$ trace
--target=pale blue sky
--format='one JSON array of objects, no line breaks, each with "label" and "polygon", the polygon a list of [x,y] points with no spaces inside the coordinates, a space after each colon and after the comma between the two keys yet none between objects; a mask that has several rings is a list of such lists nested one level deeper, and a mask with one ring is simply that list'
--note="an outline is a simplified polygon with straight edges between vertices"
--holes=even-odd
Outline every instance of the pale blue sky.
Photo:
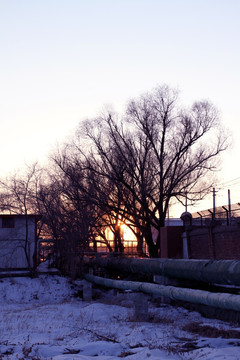
[{"label": "pale blue sky", "polygon": [[[240,133],[240,0],[65,0],[0,0],[0,168],[3,175],[27,162],[35,160],[43,161],[57,141],[62,142],[64,137],[72,132],[80,120],[97,115],[106,104],[111,104],[117,109],[121,109],[130,97],[134,97],[163,83],[179,88],[183,103],[187,105],[195,100],[210,99],[220,110],[224,124],[233,131],[234,145],[223,164],[222,181],[240,177],[239,159],[240,149],[239,139]],[[237,186],[232,191],[233,201],[240,201]]]}]

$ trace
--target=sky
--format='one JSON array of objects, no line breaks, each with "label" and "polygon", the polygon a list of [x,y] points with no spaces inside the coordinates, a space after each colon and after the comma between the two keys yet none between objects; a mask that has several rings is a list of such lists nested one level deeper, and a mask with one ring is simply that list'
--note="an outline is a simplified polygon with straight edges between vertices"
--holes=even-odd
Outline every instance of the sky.
[{"label": "sky", "polygon": [[[240,170],[238,166],[240,150],[240,105],[239,101],[240,87],[240,0],[55,0],[0,0],[0,176],[4,176],[34,161],[46,164],[49,153],[60,143],[72,134],[81,121],[98,115],[106,105],[110,105],[118,111],[122,110],[129,99],[151,90],[158,85],[165,84],[180,90],[180,96],[183,104],[188,105],[197,100],[207,99],[214,103],[220,112],[223,124],[232,132],[232,146],[224,156],[218,182],[216,202],[218,206],[227,203],[227,188],[231,189],[231,202],[239,202]],[[207,204],[200,203],[199,208],[211,207],[212,201],[210,196]]]}]

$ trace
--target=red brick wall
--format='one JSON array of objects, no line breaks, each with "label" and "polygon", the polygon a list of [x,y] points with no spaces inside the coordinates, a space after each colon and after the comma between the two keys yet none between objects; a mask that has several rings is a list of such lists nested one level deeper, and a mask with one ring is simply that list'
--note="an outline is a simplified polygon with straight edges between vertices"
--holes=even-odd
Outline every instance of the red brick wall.
[{"label": "red brick wall", "polygon": [[183,232],[183,226],[167,226],[169,227],[165,227],[161,228],[161,255],[160,253],[161,258],[182,258],[182,238],[181,236]]},{"label": "red brick wall", "polygon": [[212,228],[195,229],[189,232],[189,246],[190,258],[201,259],[240,259],[240,226],[235,225],[233,226],[219,226]]}]

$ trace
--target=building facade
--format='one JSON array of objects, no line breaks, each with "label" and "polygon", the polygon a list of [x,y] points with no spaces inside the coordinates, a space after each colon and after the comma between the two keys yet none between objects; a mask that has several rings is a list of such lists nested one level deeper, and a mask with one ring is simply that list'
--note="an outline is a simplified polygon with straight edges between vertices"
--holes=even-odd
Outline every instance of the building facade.
[{"label": "building facade", "polygon": [[37,266],[37,223],[40,217],[36,215],[22,215],[2,214],[0,217],[0,269],[28,269],[29,267],[33,268],[33,267]]}]

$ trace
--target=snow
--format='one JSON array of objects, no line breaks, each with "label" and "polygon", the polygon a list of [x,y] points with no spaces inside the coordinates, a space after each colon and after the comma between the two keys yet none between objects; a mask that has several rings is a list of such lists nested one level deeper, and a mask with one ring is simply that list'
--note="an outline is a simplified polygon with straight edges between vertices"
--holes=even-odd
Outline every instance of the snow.
[{"label": "snow", "polygon": [[236,325],[221,321],[204,318],[199,313],[190,311],[180,307],[174,307],[149,298],[149,322],[138,322],[134,320],[134,309],[133,304],[137,295],[129,293],[117,293],[112,290],[107,291],[95,290],[94,300],[87,302],[76,296],[81,288],[83,282],[79,281],[73,282],[67,278],[56,275],[41,274],[38,278],[16,277],[0,279],[0,360],[21,360],[25,359],[38,360],[97,360],[114,360],[122,358],[128,360],[199,359],[203,360],[212,359],[240,359],[240,338],[204,337],[198,334],[183,330],[183,327],[192,323],[209,326],[219,329],[228,330],[240,330]]}]

